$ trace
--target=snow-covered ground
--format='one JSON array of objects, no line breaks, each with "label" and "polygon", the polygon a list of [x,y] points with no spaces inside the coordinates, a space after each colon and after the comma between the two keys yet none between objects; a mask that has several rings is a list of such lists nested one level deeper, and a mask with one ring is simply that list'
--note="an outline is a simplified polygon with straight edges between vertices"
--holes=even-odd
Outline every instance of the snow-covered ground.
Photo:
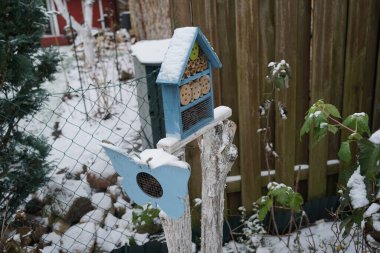
[{"label": "snow-covered ground", "polygon": [[[38,201],[43,209],[32,213],[33,221],[38,222],[45,232],[41,237],[42,244],[29,247],[30,250],[37,247],[44,253],[67,252],[110,252],[114,248],[123,246],[132,240],[139,245],[148,241],[148,233],[137,232],[132,216],[142,210],[132,208],[129,200],[120,187],[120,180],[99,143],[104,140],[128,151],[140,152],[142,142],[140,132],[142,122],[139,118],[139,108],[137,100],[137,87],[143,83],[138,80],[120,82],[116,64],[116,54],[113,48],[104,51],[93,75],[85,68],[81,68],[80,75],[72,46],[58,48],[62,59],[54,80],[43,84],[49,94],[44,107],[39,113],[24,121],[20,125],[25,131],[46,139],[52,148],[48,159],[53,166],[48,184],[30,196],[29,200]],[[128,43],[119,43],[118,48],[118,58],[119,70],[133,75],[133,66]],[[79,66],[83,66],[82,53],[79,51]],[[17,233],[13,239],[21,237]]]},{"label": "snow-covered ground", "polygon": [[[355,237],[350,236],[344,239],[341,237],[337,237],[339,224],[341,223],[327,222],[321,220],[316,222],[316,224],[307,228],[301,229],[298,234],[296,232],[289,235],[278,236],[266,235],[255,235],[251,237],[250,250],[247,248],[247,244],[243,244],[232,241],[226,244],[223,249],[223,253],[246,253],[250,252],[263,253],[287,253],[300,252],[304,253],[309,252],[324,253],[347,252],[347,253],[356,252],[372,252],[360,247],[364,245],[361,236]],[[351,234],[354,235],[354,228]]]}]

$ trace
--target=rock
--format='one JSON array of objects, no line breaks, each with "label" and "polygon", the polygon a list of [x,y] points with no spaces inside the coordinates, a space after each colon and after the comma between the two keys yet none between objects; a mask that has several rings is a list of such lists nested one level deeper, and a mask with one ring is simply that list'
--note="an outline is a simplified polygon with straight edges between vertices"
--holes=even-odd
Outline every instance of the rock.
[{"label": "rock", "polygon": [[118,217],[122,217],[125,213],[126,212],[126,208],[129,207],[129,203],[122,198],[123,197],[118,197],[115,203],[114,202],[115,213]]},{"label": "rock", "polygon": [[26,213],[31,214],[36,214],[40,212],[43,209],[44,205],[44,204],[40,199],[36,198],[32,198],[25,206],[25,209]]},{"label": "rock", "polygon": [[68,229],[64,234],[61,239],[61,251],[65,253],[89,253],[93,252],[95,246],[96,232],[96,227],[94,223],[89,222],[89,223],[76,224]]},{"label": "rock", "polygon": [[66,222],[71,224],[79,221],[82,216],[93,209],[90,198],[91,190],[87,182],[83,180],[66,180],[59,186],[55,186],[54,192],[52,193],[55,200],[52,205],[51,209],[53,214],[64,219]]},{"label": "rock", "polygon": [[120,186],[116,185],[112,185],[108,187],[106,192],[111,196],[113,202],[115,202],[120,195],[122,194],[122,190]]},{"label": "rock", "polygon": [[58,248],[59,247],[55,246],[60,244],[61,237],[62,236],[54,232],[53,232],[46,234],[42,235],[41,240],[42,241],[44,245],[50,245],[50,244]]},{"label": "rock", "polygon": [[52,227],[53,232],[54,232],[59,235],[61,235],[65,233],[69,228],[72,225],[59,217],[55,222]]},{"label": "rock", "polygon": [[101,193],[99,193],[94,194],[91,198],[92,206],[97,209],[101,210],[105,212],[110,211],[110,210],[113,206],[112,205],[112,200],[108,193],[99,192]]},{"label": "rock", "polygon": [[87,175],[87,180],[90,186],[95,189],[104,191],[110,186],[116,184],[117,180],[117,175],[115,171],[110,169],[106,169],[106,170],[99,172],[94,171],[92,170],[88,170]]},{"label": "rock", "polygon": [[105,219],[104,224],[104,228],[106,229],[113,230],[111,229],[116,229],[118,226],[118,221],[119,219],[113,215],[109,213],[108,213]]},{"label": "rock", "polygon": [[96,209],[98,210],[93,210],[84,215],[80,220],[80,224],[81,223],[91,222],[97,225],[99,225],[103,223],[104,221],[105,215],[104,211],[100,210]]}]

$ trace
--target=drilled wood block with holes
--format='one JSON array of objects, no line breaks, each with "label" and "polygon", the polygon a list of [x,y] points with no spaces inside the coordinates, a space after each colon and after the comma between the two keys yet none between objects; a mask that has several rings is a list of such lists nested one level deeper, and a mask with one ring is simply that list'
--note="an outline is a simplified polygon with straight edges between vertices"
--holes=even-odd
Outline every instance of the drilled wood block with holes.
[{"label": "drilled wood block with holes", "polygon": [[198,27],[185,27],[176,29],[166,54],[156,81],[162,88],[163,101],[165,120],[166,136],[179,139],[183,139],[187,137],[209,123],[214,119],[214,107],[212,83],[212,69],[222,67],[221,62],[208,41]]}]

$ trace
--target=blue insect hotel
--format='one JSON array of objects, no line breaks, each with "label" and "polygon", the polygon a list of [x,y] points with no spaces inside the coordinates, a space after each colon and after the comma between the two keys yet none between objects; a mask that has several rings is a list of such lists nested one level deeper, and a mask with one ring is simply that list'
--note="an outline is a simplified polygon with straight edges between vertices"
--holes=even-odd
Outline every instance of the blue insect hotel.
[{"label": "blue insect hotel", "polygon": [[212,68],[221,68],[222,65],[216,53],[205,36],[198,27],[183,27],[175,30],[157,78],[156,83],[161,86],[165,119],[166,137],[174,137],[178,139],[183,139],[205,126],[214,119],[214,107],[213,96],[212,73]]}]

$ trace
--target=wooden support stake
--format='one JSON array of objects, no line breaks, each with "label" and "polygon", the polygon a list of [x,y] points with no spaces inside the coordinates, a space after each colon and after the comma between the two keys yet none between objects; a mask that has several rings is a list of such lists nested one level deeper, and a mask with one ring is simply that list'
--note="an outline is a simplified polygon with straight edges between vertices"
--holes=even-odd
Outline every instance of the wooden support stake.
[{"label": "wooden support stake", "polygon": [[228,120],[224,120],[200,137],[198,142],[201,152],[202,180],[202,192],[201,245],[201,251],[209,253],[218,253],[222,252],[223,225],[224,215],[224,192],[227,175],[237,157],[237,147],[232,143],[236,128],[236,124]]},{"label": "wooden support stake", "polygon": [[191,238],[192,234],[191,227],[191,220],[190,211],[189,196],[187,195],[184,200],[186,205],[185,214],[179,219],[172,219],[161,213],[160,212],[160,217],[164,231],[164,232],[169,253],[192,253],[192,243]]}]

